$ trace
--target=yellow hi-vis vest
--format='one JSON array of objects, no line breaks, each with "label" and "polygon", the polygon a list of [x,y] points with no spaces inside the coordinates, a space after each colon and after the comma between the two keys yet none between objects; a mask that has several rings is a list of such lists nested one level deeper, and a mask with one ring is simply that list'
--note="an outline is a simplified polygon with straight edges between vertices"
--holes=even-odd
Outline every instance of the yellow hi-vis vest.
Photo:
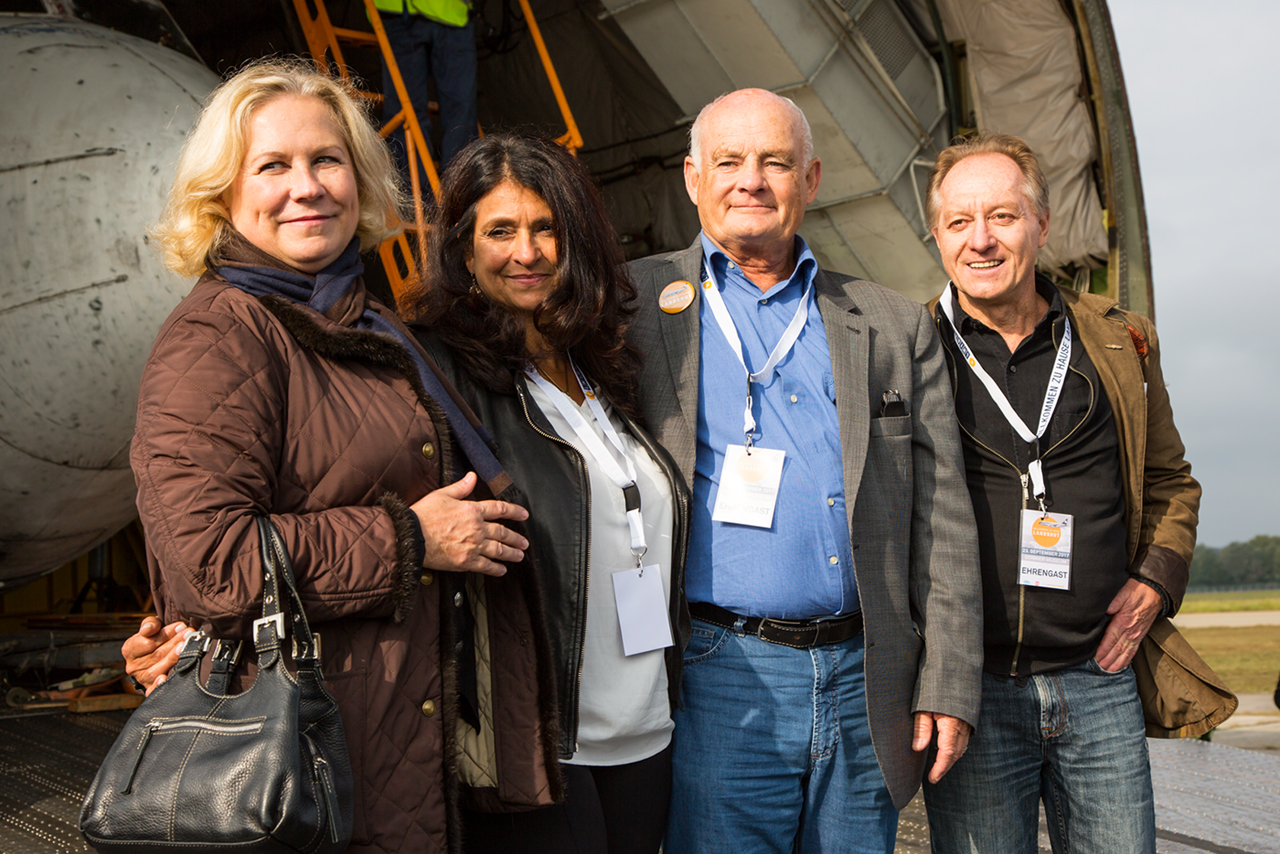
[{"label": "yellow hi-vis vest", "polygon": [[375,5],[381,12],[402,13],[407,2],[410,14],[417,14],[448,25],[457,27],[466,26],[471,5],[470,0],[375,0]]}]

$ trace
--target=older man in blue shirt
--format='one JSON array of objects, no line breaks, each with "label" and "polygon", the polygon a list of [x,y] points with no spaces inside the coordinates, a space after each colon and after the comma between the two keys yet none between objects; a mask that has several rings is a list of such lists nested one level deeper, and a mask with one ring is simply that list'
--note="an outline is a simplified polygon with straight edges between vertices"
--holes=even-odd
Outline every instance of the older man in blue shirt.
[{"label": "older man in blue shirt", "polygon": [[642,306],[632,336],[648,355],[641,379],[641,409],[693,485],[694,505],[686,584],[693,624],[676,719],[672,808],[666,854],[769,852],[892,852],[898,811],[915,793],[925,772],[936,781],[963,752],[977,711],[981,661],[981,616],[976,541],[947,378],[936,334],[924,308],[878,286],[822,270],[797,231],[822,177],[804,116],[790,101],[761,90],[740,90],[707,105],[693,126],[685,171],[687,188],[698,209],[703,233],[690,249],[633,263]]},{"label": "older man in blue shirt", "polygon": [[[803,302],[806,315],[804,326],[788,357],[769,376],[752,385],[756,438],[764,446],[786,452],[772,526],[762,527],[713,521],[712,517],[727,447],[743,442],[742,412],[746,390],[745,376],[706,299],[700,305],[702,329],[710,331],[701,337],[697,439],[687,593],[690,601],[714,603],[738,614],[764,614],[783,619],[856,613],[859,606],[848,532],[832,366],[821,315],[811,290],[818,263],[802,239],[795,237],[797,260],[792,276],[763,293],[705,233],[700,236],[705,264],[732,317],[748,365],[763,366]],[[765,553],[787,556],[786,571],[744,574],[739,568],[752,565]]]}]

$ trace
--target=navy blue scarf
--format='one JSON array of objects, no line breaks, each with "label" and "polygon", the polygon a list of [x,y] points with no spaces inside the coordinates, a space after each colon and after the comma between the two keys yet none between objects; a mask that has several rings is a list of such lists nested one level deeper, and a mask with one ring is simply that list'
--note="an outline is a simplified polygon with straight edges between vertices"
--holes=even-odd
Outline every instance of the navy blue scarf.
[{"label": "navy blue scarf", "polygon": [[[213,266],[214,272],[235,286],[255,296],[278,296],[325,314],[345,296],[360,278],[364,269],[359,253],[359,239],[354,237],[339,258],[312,277],[290,269],[232,264]],[[496,494],[509,479],[492,451],[492,440],[483,426],[469,420],[438,377],[435,368],[403,328],[378,312],[367,300],[363,312],[353,325],[356,329],[372,331],[391,338],[413,359],[422,387],[443,411],[459,446],[478,475]]]}]

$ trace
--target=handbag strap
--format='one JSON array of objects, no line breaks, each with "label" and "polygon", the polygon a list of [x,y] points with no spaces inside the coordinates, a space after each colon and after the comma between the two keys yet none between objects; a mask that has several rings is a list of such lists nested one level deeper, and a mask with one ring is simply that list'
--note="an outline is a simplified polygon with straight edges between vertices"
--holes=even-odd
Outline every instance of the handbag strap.
[{"label": "handbag strap", "polygon": [[288,595],[295,647],[294,658],[299,667],[315,667],[316,645],[295,586],[290,558],[276,527],[265,515],[256,517],[259,532],[264,581],[263,592],[263,616],[253,623],[254,644],[258,653],[260,666],[271,667],[279,656],[279,645],[286,633],[281,598],[282,591]]}]

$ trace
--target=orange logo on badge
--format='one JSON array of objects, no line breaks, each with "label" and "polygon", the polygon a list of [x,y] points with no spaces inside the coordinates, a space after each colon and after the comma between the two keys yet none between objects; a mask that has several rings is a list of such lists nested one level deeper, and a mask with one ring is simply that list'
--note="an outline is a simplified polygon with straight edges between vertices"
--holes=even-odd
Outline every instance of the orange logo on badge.
[{"label": "orange logo on badge", "polygon": [[696,293],[693,286],[689,281],[677,280],[666,286],[661,293],[658,300],[661,310],[669,314],[679,313],[692,304]]},{"label": "orange logo on badge", "polygon": [[1034,520],[1031,531],[1033,538],[1037,544],[1047,548],[1056,547],[1061,537],[1061,524],[1056,524],[1047,516]]},{"label": "orange logo on badge", "polygon": [[751,483],[758,482],[763,479],[766,473],[766,465],[759,457],[755,457],[744,453],[738,460],[736,464],[737,473],[742,480]]}]

